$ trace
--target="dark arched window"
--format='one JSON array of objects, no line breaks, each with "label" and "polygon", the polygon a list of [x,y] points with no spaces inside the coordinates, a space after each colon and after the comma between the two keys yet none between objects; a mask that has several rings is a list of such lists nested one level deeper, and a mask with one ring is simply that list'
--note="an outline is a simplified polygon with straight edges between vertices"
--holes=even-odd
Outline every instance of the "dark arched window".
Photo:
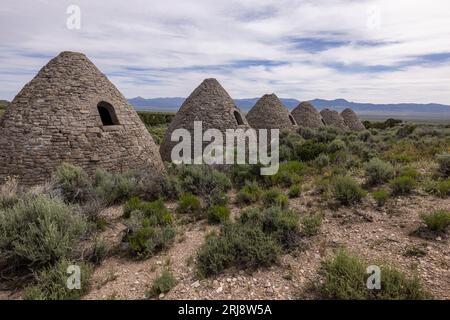
[{"label": "dark arched window", "polygon": [[234,111],[234,116],[238,125],[244,125],[244,123],[242,117],[238,111]]},{"label": "dark arched window", "polygon": [[101,101],[97,106],[98,111],[102,122],[103,126],[106,126],[119,125],[119,122],[115,112],[114,107],[110,104],[104,101]]},{"label": "dark arched window", "polygon": [[292,125],[296,125],[296,122],[292,115],[289,115],[289,119],[290,119]]}]

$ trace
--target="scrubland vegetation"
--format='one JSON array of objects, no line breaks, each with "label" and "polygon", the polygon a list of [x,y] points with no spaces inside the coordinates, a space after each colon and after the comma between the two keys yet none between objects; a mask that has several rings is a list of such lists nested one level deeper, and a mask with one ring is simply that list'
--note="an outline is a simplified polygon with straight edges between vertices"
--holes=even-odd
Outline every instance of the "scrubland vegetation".
[{"label": "scrubland vegetation", "polygon": [[[450,128],[442,126],[409,125],[390,120],[385,123],[365,123],[369,130],[359,133],[341,133],[329,126],[318,130],[301,128],[296,132],[283,132],[281,136],[280,167],[275,176],[259,176],[259,166],[239,165],[217,168],[205,166],[167,165],[167,176],[149,172],[129,172],[113,174],[98,170],[94,176],[89,176],[80,168],[67,164],[61,165],[48,184],[27,190],[21,188],[13,176],[0,187],[0,266],[2,289],[19,291],[21,297],[29,299],[78,299],[92,290],[92,275],[110,258],[117,257],[128,263],[140,263],[169,252],[173,247],[185,245],[185,234],[196,230],[206,236],[187,263],[197,289],[199,281],[216,281],[235,273],[242,277],[274,269],[283,275],[284,280],[294,284],[298,276],[285,262],[286,257],[297,257],[318,246],[321,264],[311,271],[314,291],[294,292],[291,297],[338,299],[422,299],[433,296],[427,291],[434,288],[403,264],[397,266],[395,256],[389,261],[374,261],[366,256],[357,256],[339,245],[329,246],[330,241],[322,230],[335,223],[345,234],[354,211],[365,218],[364,223],[375,223],[380,216],[383,221],[396,220],[395,224],[413,222],[400,234],[409,239],[448,246],[450,178]],[[147,298],[162,297],[186,280],[170,268],[170,263],[156,274],[145,291]],[[368,290],[366,269],[369,264],[380,264],[382,272],[382,290]],[[82,290],[66,289],[67,268],[70,264],[80,266],[82,271]],[[434,210],[421,209],[416,216],[403,212],[402,202],[428,200],[433,204]],[[122,224],[120,243],[109,243],[101,237],[109,225]],[[113,221],[102,213],[110,207],[120,207],[121,215]],[[161,125],[166,116],[144,116],[146,124]],[[378,240],[392,236],[379,227]],[[308,260],[294,259],[300,266]],[[380,246],[379,251],[382,257],[384,248]],[[298,284],[296,291],[305,286]],[[190,297],[187,291],[183,298]]]}]

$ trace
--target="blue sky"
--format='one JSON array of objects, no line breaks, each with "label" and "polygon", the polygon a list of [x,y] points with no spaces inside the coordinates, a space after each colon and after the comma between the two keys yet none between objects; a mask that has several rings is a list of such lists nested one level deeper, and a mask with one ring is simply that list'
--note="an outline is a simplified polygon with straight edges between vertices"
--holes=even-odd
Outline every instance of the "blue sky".
[{"label": "blue sky", "polygon": [[[411,102],[425,103],[432,102],[450,104],[450,2],[445,0],[422,1],[416,0],[379,0],[373,1],[331,0],[306,1],[282,0],[212,1],[208,0],[160,1],[131,0],[125,1],[3,0],[0,10],[0,98],[12,99],[50,58],[65,50],[84,52],[111,80],[128,97],[163,97],[186,96],[205,78],[216,77],[234,98],[257,97],[274,92],[281,97],[303,100],[345,98],[352,101],[380,103]],[[81,28],[73,31],[67,28],[67,7],[72,4],[78,5],[81,11]]]}]

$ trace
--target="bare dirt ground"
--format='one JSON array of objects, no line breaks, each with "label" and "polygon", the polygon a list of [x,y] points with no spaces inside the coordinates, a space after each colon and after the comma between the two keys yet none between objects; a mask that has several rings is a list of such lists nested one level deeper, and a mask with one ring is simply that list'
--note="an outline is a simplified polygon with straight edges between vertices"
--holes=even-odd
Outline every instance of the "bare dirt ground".
[{"label": "bare dirt ground", "polygon": [[[308,299],[316,298],[310,288],[321,281],[318,271],[321,261],[335,252],[336,248],[345,247],[373,264],[384,263],[397,267],[411,276],[416,274],[420,277],[425,288],[437,299],[450,299],[450,247],[447,239],[440,237],[426,240],[410,234],[421,226],[419,215],[423,212],[430,212],[439,208],[450,209],[450,200],[421,195],[393,200],[381,211],[368,201],[357,208],[342,208],[332,211],[314,195],[310,192],[290,201],[290,207],[301,215],[319,211],[324,212],[325,218],[320,234],[307,240],[303,249],[283,256],[278,265],[251,273],[242,271],[230,270],[219,276],[206,279],[199,279],[196,274],[195,263],[195,255],[198,248],[202,245],[205,235],[215,228],[201,222],[184,224],[179,227],[179,235],[174,245],[167,251],[144,261],[134,260],[129,257],[121,257],[113,256],[105,260],[95,272],[92,289],[85,299],[143,299],[154,278],[166,268],[171,270],[177,278],[178,284],[166,295],[160,295],[160,299]],[[120,245],[123,228],[120,217],[121,208],[114,208],[116,216],[104,234],[116,245]],[[414,248],[419,248],[426,254],[421,257],[408,254]],[[236,216],[241,209],[233,206],[232,211]],[[169,208],[174,209],[175,204],[169,204]]]}]

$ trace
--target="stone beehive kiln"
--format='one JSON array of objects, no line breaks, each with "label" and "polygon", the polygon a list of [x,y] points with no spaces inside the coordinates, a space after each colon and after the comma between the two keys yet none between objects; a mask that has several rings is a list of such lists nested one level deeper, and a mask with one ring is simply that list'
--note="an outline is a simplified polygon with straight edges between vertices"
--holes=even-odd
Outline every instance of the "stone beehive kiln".
[{"label": "stone beehive kiln", "polygon": [[[189,131],[193,137],[194,121],[202,121],[202,127],[203,131],[210,129],[217,129],[224,133],[228,129],[238,129],[236,128],[248,129],[249,125],[246,119],[229,95],[216,79],[205,79],[191,94],[185,101],[170,124],[162,143],[160,147],[160,152],[163,160],[170,162],[172,149],[178,142],[171,141],[171,135],[174,130],[183,128]],[[191,153],[193,156],[193,148]],[[192,147],[193,145],[193,138],[192,139]]]},{"label": "stone beehive kiln", "polygon": [[324,122],[327,126],[331,126],[336,128],[340,130],[347,131],[348,129],[347,125],[345,124],[344,120],[338,112],[334,110],[327,109],[323,109],[320,113]]},{"label": "stone beehive kiln", "polygon": [[345,123],[351,131],[356,131],[356,132],[360,131],[364,131],[365,129],[364,125],[362,123],[355,112],[351,109],[347,108],[341,112],[341,116],[344,120]]},{"label": "stone beehive kiln", "polygon": [[294,118],[299,126],[316,129],[324,126],[325,125],[321,115],[316,109],[310,102],[301,102],[291,113]]},{"label": "stone beehive kiln", "polygon": [[65,161],[82,167],[91,175],[99,167],[111,172],[116,172],[131,169],[145,169],[163,171],[164,167],[155,143],[137,114],[124,97],[117,89],[96,67],[84,54],[71,52],[62,52],[41,69],[35,78],[25,86],[13,100],[4,116],[0,119],[0,180],[8,176],[17,176],[24,185],[34,185],[46,181],[57,166]]},{"label": "stone beehive kiln", "polygon": [[297,124],[293,117],[275,94],[267,94],[258,100],[254,107],[250,110],[246,116],[246,118],[250,126],[256,129],[270,129],[291,130],[297,128]]}]

